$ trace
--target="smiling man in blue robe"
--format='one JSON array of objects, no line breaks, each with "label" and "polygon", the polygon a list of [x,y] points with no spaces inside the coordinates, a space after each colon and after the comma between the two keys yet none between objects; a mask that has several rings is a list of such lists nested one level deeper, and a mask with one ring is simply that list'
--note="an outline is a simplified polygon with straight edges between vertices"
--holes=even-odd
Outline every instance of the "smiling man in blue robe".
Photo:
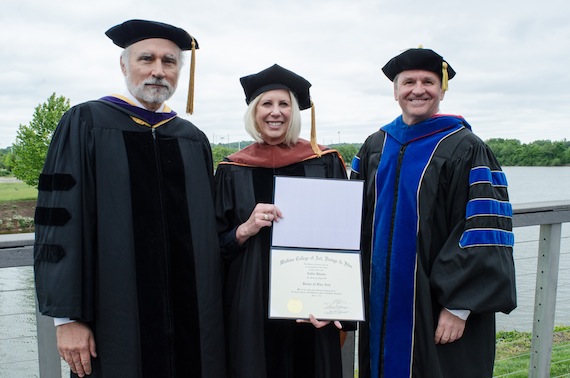
[{"label": "smiling man in blue robe", "polygon": [[392,59],[382,69],[394,86],[394,97],[402,111],[401,115],[368,138],[353,161],[351,179],[365,179],[365,198],[362,240],[364,280],[367,322],[360,325],[360,377],[479,378],[492,376],[495,350],[495,312],[510,313],[516,306],[516,297],[513,255],[512,210],[508,197],[506,178],[492,152],[471,130],[470,126],[462,116],[439,114],[439,106],[456,71],[439,55],[430,49],[417,48],[405,51]]}]

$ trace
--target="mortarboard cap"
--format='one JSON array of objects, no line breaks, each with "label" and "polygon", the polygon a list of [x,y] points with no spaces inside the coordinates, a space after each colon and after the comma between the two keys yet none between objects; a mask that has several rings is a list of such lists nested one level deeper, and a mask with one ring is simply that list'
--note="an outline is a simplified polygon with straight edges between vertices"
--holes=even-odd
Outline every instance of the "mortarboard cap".
[{"label": "mortarboard cap", "polygon": [[309,90],[311,83],[299,75],[276,64],[257,73],[240,78],[240,82],[244,90],[246,98],[246,103],[249,105],[251,101],[261,94],[270,90],[281,89],[286,89],[291,91],[296,96],[300,110],[311,108],[311,130],[310,143],[313,150],[317,156],[321,156],[322,152],[318,146],[316,139],[316,132],[315,109],[313,102],[311,100]]},{"label": "mortarboard cap", "polygon": [[194,87],[195,65],[195,50],[199,48],[198,43],[192,36],[183,29],[165,23],[138,19],[132,19],[124,22],[108,29],[105,33],[118,47],[126,48],[132,44],[146,39],[155,38],[167,39],[173,42],[182,50],[191,50],[190,76],[186,112],[192,115],[194,108]]},{"label": "mortarboard cap", "polygon": [[180,28],[164,23],[153,21],[134,19],[126,21],[121,24],[112,27],[104,33],[118,46],[124,48],[132,44],[145,39],[154,38],[160,38],[170,40],[180,47],[181,50],[191,50],[193,41],[195,45],[194,49],[198,49],[198,42],[189,34],[184,30]]},{"label": "mortarboard cap", "polygon": [[309,91],[311,84],[304,78],[276,64],[257,73],[240,78],[240,82],[244,90],[246,98],[247,105],[260,94],[270,90],[279,89],[287,89],[294,93],[299,103],[300,110],[311,108],[311,101]]},{"label": "mortarboard cap", "polygon": [[390,60],[382,69],[385,75],[392,81],[400,72],[407,70],[424,70],[433,72],[439,75],[439,76],[442,81],[442,89],[447,90],[448,85],[447,81],[453,78],[456,73],[448,63],[437,53],[430,49],[425,49],[420,46],[419,48],[408,49]]}]

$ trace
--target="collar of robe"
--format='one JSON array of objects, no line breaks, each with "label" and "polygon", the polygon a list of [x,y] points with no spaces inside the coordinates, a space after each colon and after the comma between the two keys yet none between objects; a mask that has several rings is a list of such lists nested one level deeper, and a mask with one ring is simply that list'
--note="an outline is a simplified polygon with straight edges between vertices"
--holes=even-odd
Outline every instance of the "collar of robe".
[{"label": "collar of robe", "polygon": [[458,115],[437,114],[423,121],[413,125],[408,125],[403,121],[403,117],[400,116],[390,123],[382,128],[386,133],[390,135],[401,144],[407,144],[414,141],[457,126],[460,125],[471,129],[471,127],[463,117]]},{"label": "collar of robe", "polygon": [[163,112],[154,112],[140,107],[131,102],[127,97],[116,95],[102,97],[101,100],[106,101],[119,106],[135,114],[130,117],[139,124],[150,127],[155,128],[167,122],[178,115],[178,114],[165,105]]},{"label": "collar of robe", "polygon": [[[265,168],[280,168],[317,157],[311,146],[310,142],[300,138],[294,146],[288,146],[284,144],[274,145],[269,145],[265,143],[254,143],[247,147],[227,157],[226,161],[220,162],[220,164],[234,164],[246,166]],[[319,149],[323,150],[323,154],[330,153],[335,151],[319,145]]]}]

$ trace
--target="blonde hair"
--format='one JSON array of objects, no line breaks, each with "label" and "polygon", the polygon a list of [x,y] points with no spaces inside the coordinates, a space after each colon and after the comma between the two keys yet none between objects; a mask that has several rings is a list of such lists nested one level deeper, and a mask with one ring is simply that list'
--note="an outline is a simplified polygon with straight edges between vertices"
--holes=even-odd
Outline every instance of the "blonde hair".
[{"label": "blonde hair", "polygon": [[[298,141],[301,129],[301,118],[299,104],[293,92],[289,91],[291,102],[291,115],[290,122],[283,143],[289,146],[296,144]],[[244,119],[245,129],[250,136],[258,143],[262,143],[263,141],[255,120],[256,114],[256,108],[262,96],[266,92],[263,92],[257,96],[254,100],[251,101],[244,115]]]}]

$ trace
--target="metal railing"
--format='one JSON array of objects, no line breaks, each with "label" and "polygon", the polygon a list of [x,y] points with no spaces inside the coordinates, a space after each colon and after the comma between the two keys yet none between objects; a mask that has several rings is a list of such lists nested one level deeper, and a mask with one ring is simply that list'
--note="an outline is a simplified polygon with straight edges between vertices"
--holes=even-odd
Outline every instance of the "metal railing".
[{"label": "metal railing", "polygon": [[529,378],[541,378],[550,376],[550,369],[556,301],[558,282],[559,263],[561,248],[562,223],[570,222],[570,201],[557,201],[553,202],[545,202],[517,205],[513,206],[514,213],[513,226],[518,227],[540,225],[534,309],[532,337],[531,342],[529,374]]},{"label": "metal railing", "polygon": [[[514,214],[513,223],[514,227],[540,226],[533,324],[530,358],[529,377],[534,378],[549,377],[552,347],[561,242],[561,224],[570,222],[570,200],[563,201],[539,202],[513,205]],[[55,346],[55,328],[51,319],[38,313],[36,308],[36,316],[38,351],[38,357],[40,377],[61,377],[61,361]],[[0,268],[23,266],[33,266],[32,246],[33,242],[33,234],[23,234],[0,238]],[[349,370],[353,370],[354,360],[354,339],[350,338],[343,349],[343,361]],[[349,372],[345,372],[345,377],[351,376]]]}]

